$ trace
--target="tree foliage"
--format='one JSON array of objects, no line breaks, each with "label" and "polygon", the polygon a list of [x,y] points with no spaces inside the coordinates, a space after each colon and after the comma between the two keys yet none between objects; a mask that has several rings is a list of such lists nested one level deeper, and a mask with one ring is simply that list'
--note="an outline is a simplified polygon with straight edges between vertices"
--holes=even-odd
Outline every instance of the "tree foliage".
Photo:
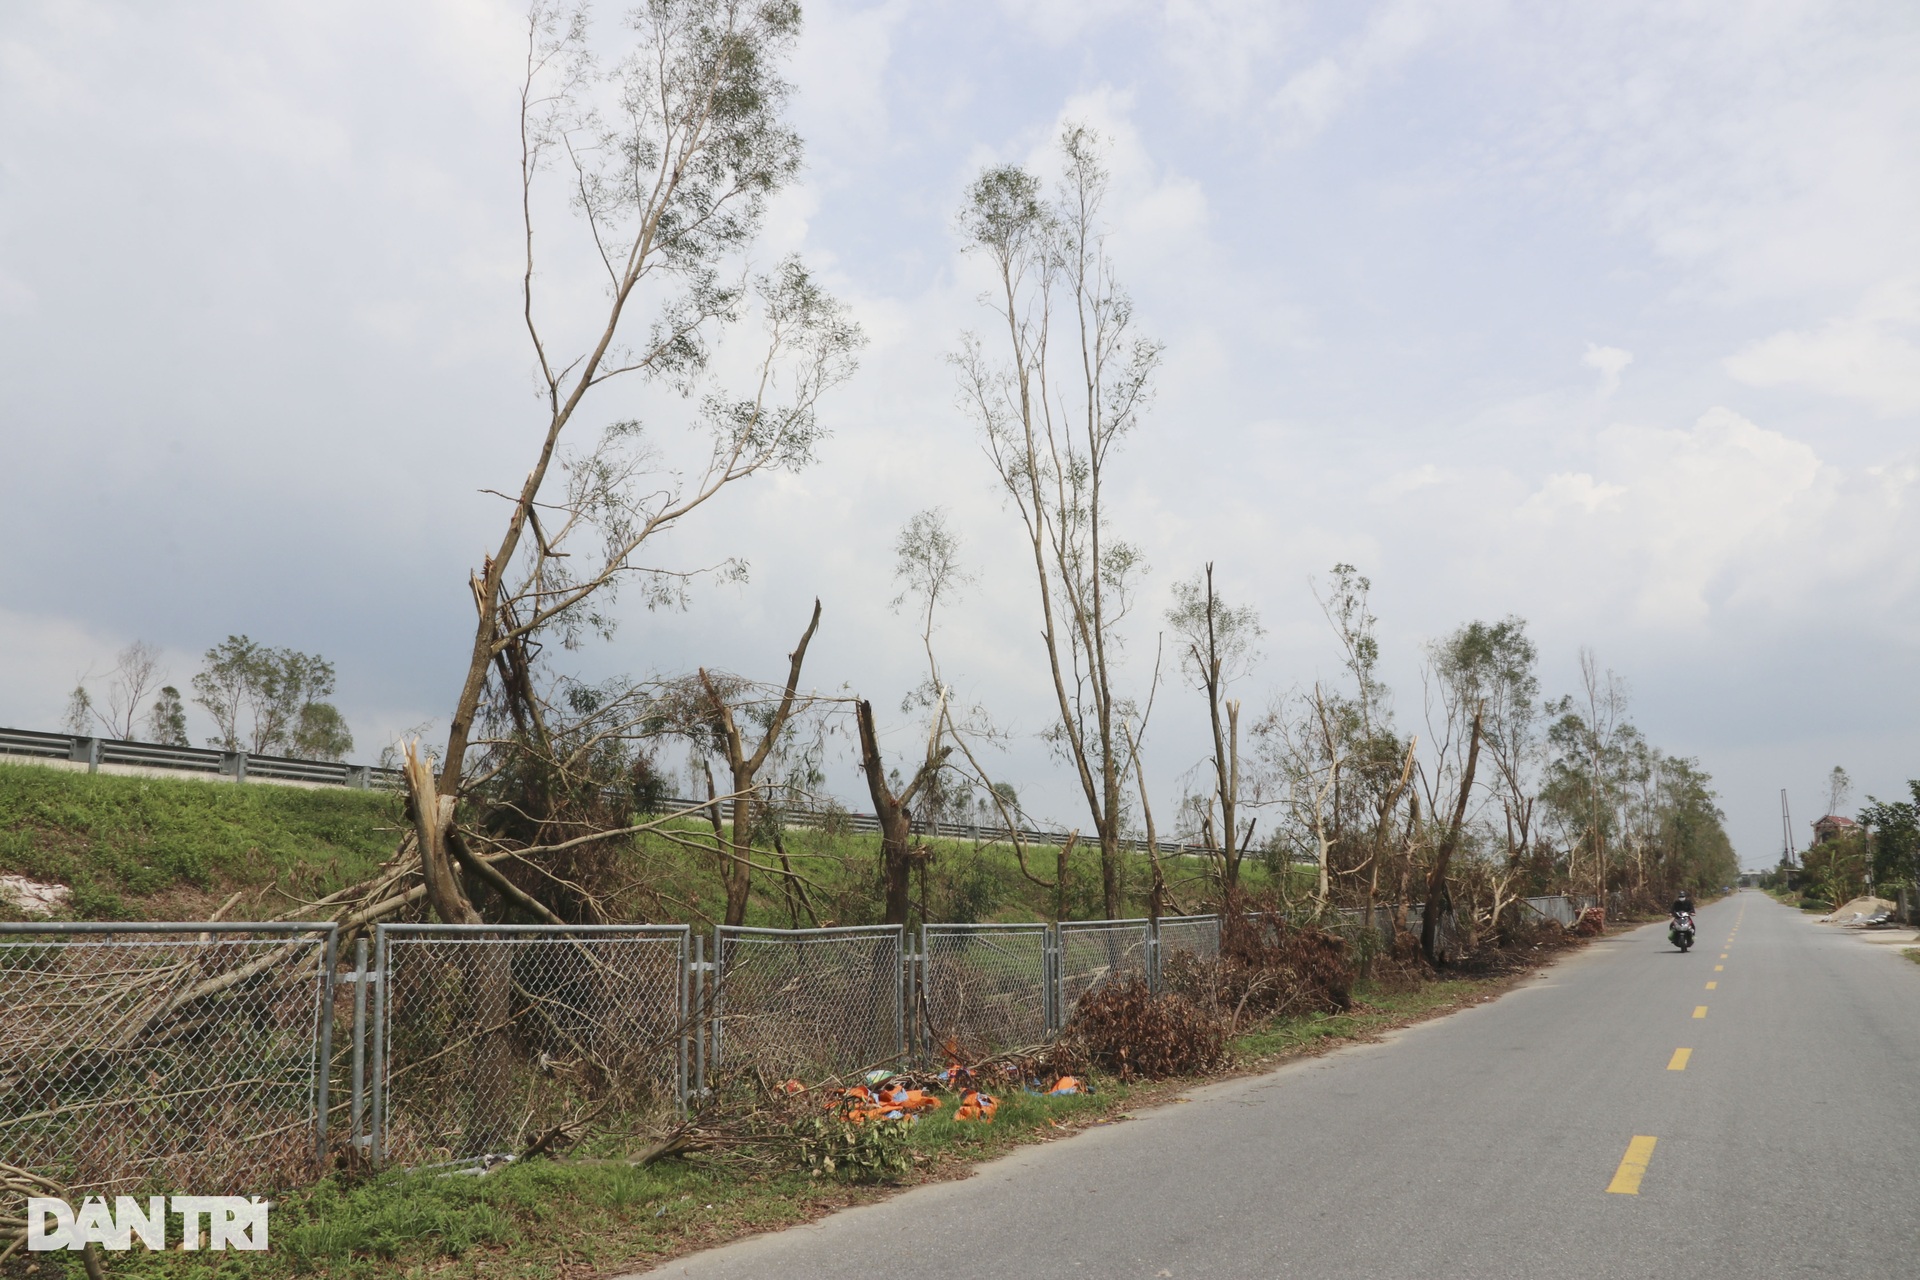
[{"label": "tree foliage", "polygon": [[320,655],[262,645],[245,635],[231,636],[206,651],[203,669],[192,678],[195,702],[213,718],[216,731],[207,744],[220,749],[320,760],[341,760],[351,749],[353,740],[344,719],[331,702],[336,682],[334,666]]}]

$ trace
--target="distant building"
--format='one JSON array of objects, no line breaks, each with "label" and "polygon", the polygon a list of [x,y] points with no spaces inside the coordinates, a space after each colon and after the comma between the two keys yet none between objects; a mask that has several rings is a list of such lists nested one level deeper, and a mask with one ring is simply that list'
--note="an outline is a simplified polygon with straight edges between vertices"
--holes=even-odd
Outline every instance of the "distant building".
[{"label": "distant building", "polygon": [[1843,816],[1829,814],[1812,823],[1814,835],[1813,844],[1820,845],[1855,833],[1861,830],[1854,821]]}]

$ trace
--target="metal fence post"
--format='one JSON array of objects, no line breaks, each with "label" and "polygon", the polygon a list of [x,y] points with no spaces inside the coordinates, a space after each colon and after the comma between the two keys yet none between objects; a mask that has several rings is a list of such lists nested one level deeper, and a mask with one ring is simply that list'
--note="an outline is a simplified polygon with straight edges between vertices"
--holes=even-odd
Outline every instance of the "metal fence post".
[{"label": "metal fence post", "polygon": [[915,961],[910,936],[903,927],[901,932],[900,963],[895,966],[896,989],[895,994],[896,1054],[904,1061],[907,1052],[908,1028],[911,1011],[908,1003],[913,989],[912,972]]},{"label": "metal fence post", "polygon": [[1060,925],[1047,925],[1046,934],[1046,1031],[1060,1031]]},{"label": "metal fence post", "polygon": [[363,934],[355,940],[355,957],[353,1011],[353,1042],[351,1068],[350,1145],[356,1153],[363,1149],[366,1028],[367,999],[366,992],[368,946]]},{"label": "metal fence post", "polygon": [[688,1109],[689,1100],[690,1048],[689,1040],[693,1027],[693,1007],[690,1000],[693,947],[683,939],[680,957],[679,1007],[680,1027],[678,1058],[677,1096],[683,1111]]},{"label": "metal fence post", "polygon": [[386,925],[377,925],[375,934],[374,969],[375,994],[372,1033],[372,1052],[373,1070],[370,1090],[367,1143],[370,1161],[375,1168],[380,1167],[383,1155],[384,1115],[386,1062],[385,1057],[385,1030],[387,1018],[387,977],[390,957]]},{"label": "metal fence post", "polygon": [[321,997],[319,1045],[316,1075],[317,1088],[316,1111],[316,1153],[323,1161],[326,1153],[329,1103],[334,1001],[337,982],[337,926],[329,926],[324,945],[321,978]]},{"label": "metal fence post", "polygon": [[707,1046],[707,1002],[705,976],[705,935],[701,934],[694,938],[693,987],[694,995],[693,1029],[695,1044],[695,1097],[697,1101],[704,1101],[706,1090],[705,1086]]}]

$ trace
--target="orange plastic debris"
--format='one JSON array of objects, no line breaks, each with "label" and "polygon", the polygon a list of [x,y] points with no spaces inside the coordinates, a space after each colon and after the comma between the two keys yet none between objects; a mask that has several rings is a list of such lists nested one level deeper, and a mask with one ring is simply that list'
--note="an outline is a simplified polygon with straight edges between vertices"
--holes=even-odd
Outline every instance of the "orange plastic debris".
[{"label": "orange plastic debris", "polygon": [[935,1110],[943,1104],[941,1099],[922,1090],[906,1088],[902,1086],[880,1089],[876,1096],[876,1104],[882,1108],[899,1110],[910,1113]]},{"label": "orange plastic debris", "polygon": [[970,1090],[963,1094],[961,1106],[956,1113],[956,1119],[964,1121],[977,1119],[984,1123],[991,1123],[998,1106],[998,1100],[990,1095],[976,1091]]},{"label": "orange plastic debris", "polygon": [[1062,1076],[1054,1082],[1053,1086],[1048,1090],[1049,1096],[1060,1096],[1078,1094],[1084,1091],[1084,1087],[1077,1078],[1070,1076]]}]

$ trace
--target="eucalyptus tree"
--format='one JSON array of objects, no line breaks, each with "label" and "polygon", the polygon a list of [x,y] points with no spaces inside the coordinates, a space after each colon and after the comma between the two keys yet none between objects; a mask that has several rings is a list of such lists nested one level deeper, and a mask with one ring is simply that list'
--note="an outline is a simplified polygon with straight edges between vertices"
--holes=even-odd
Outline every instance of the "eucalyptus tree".
[{"label": "eucalyptus tree", "polygon": [[[737,559],[704,568],[677,567],[651,553],[661,535],[683,524],[725,488],[759,474],[806,465],[822,433],[816,411],[822,397],[853,370],[861,334],[795,257],[757,276],[749,270],[770,198],[794,180],[803,145],[784,117],[791,89],[782,72],[800,34],[800,8],[789,0],[647,0],[625,18],[631,42],[616,59],[594,57],[586,11],[538,3],[530,15],[519,104],[521,260],[519,300],[539,397],[525,478],[502,496],[508,510],[498,540],[468,580],[476,618],[434,790],[441,799],[462,794],[477,722],[492,679],[515,710],[528,749],[549,756],[546,711],[531,671],[545,637],[570,645],[613,628],[611,602],[622,586],[638,585],[650,606],[675,605],[702,575],[741,571]],[[602,404],[616,382],[646,387],[656,419],[643,423]],[[555,250],[544,238],[552,199],[567,203],[576,238]],[[581,281],[547,282],[578,259],[598,278],[598,301],[583,304]],[[674,456],[685,425],[694,428],[694,457]],[[432,796],[414,796],[416,817],[443,812]],[[421,831],[422,852],[444,846]],[[684,427],[670,424],[678,402]]]},{"label": "eucalyptus tree", "polygon": [[[1496,622],[1470,621],[1428,645],[1423,673],[1430,762],[1420,773],[1429,813],[1438,815],[1470,793],[1480,759],[1490,765],[1492,777],[1482,785],[1499,805],[1504,828],[1505,865],[1490,877],[1494,896],[1488,921],[1495,924],[1506,905],[1519,895],[1512,888],[1532,838],[1539,711],[1537,654],[1523,619],[1511,615]],[[1453,850],[1448,848],[1446,859],[1435,857],[1443,872]],[[1472,741],[1476,717],[1480,726],[1478,746]]]},{"label": "eucalyptus tree", "polygon": [[1542,793],[1561,829],[1568,854],[1568,878],[1578,888],[1584,879],[1594,894],[1604,894],[1612,840],[1618,826],[1626,748],[1630,739],[1626,717],[1628,693],[1625,681],[1610,669],[1602,670],[1592,650],[1582,646],[1579,655],[1581,690],[1577,695],[1566,695],[1547,704],[1545,710],[1551,718],[1545,738],[1551,752]]},{"label": "eucalyptus tree", "polygon": [[[1241,823],[1241,780],[1240,699],[1229,696],[1230,687],[1249,672],[1263,631],[1256,611],[1249,606],[1232,606],[1220,598],[1214,585],[1214,566],[1210,561],[1201,573],[1174,585],[1174,600],[1166,619],[1181,643],[1181,665],[1206,700],[1212,743],[1213,792],[1202,813],[1201,829],[1207,849],[1219,862],[1222,889],[1229,893],[1237,889],[1241,862],[1251,837],[1253,822]],[[1213,817],[1216,810],[1219,816],[1217,829]]]},{"label": "eucalyptus tree", "polygon": [[927,717],[924,750],[909,779],[889,774],[884,762],[872,702],[862,697],[854,702],[862,768],[881,829],[880,876],[885,924],[906,924],[910,909],[910,874],[913,860],[912,817],[916,801],[940,791],[942,774],[953,748],[945,743],[948,732],[948,697],[932,641],[940,604],[969,580],[960,558],[960,543],[939,507],[913,515],[896,538],[894,577],[901,589],[892,602],[895,611],[912,605],[928,667],[924,681],[903,703],[902,711],[923,709]]},{"label": "eucalyptus tree", "polygon": [[1121,905],[1120,849],[1128,766],[1125,725],[1134,708],[1117,686],[1120,631],[1145,565],[1136,547],[1117,536],[1108,484],[1117,448],[1140,423],[1163,348],[1135,331],[1133,306],[1106,251],[1102,211],[1109,187],[1097,136],[1084,126],[1068,125],[1058,143],[1064,174],[1051,196],[1036,175],[1018,166],[989,167],[971,184],[959,220],[967,249],[988,264],[993,283],[982,301],[994,312],[996,356],[980,336],[968,333],[955,356],[963,404],[982,430],[985,450],[1031,553],[1041,617],[1041,635],[1057,706],[1049,739],[1075,772],[1099,842],[1105,910],[1117,916]]}]

